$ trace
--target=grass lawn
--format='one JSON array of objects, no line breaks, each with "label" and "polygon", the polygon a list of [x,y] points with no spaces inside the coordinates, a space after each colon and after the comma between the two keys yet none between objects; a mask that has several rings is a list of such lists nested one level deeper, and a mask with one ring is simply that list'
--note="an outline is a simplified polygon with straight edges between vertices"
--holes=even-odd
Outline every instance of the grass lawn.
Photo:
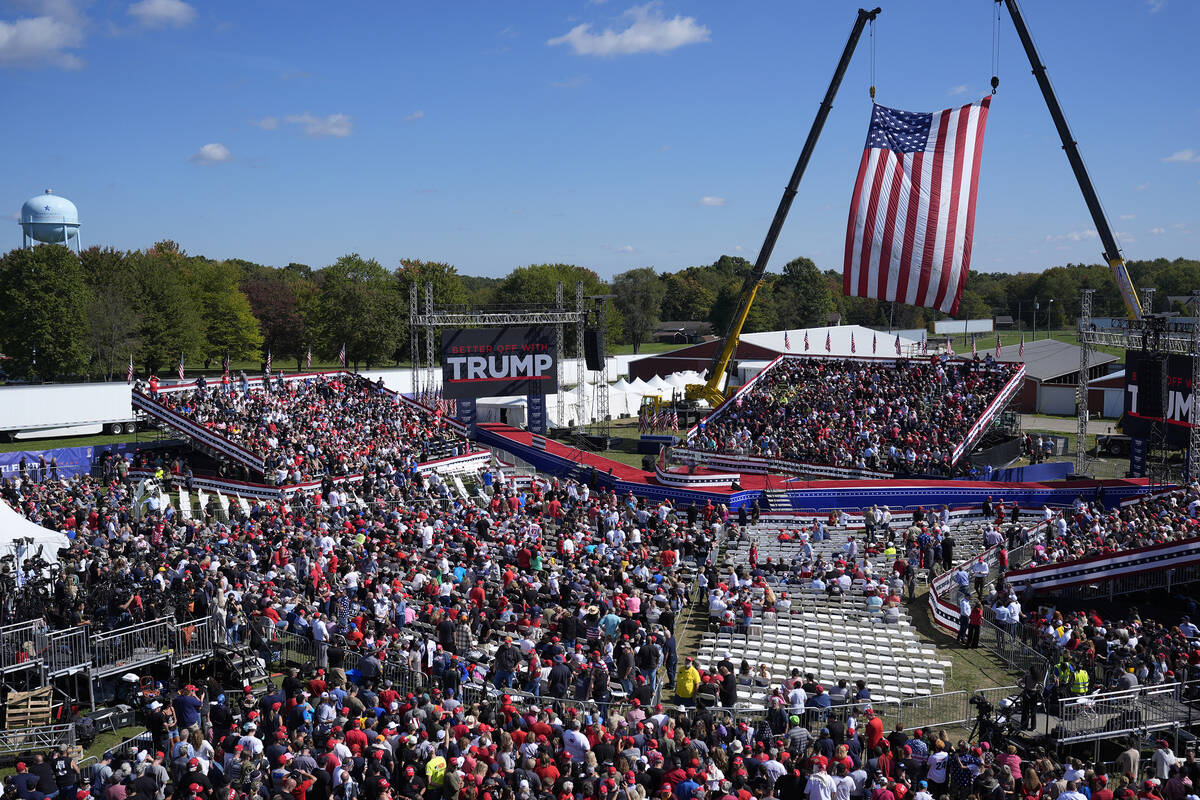
[{"label": "grass lawn", "polygon": [[[98,435],[42,439],[26,439],[13,442],[0,443],[0,452],[32,451],[61,448],[97,446],[136,441],[137,439],[128,434],[111,435],[107,434]],[[150,442],[150,435],[147,431],[145,440]]]}]

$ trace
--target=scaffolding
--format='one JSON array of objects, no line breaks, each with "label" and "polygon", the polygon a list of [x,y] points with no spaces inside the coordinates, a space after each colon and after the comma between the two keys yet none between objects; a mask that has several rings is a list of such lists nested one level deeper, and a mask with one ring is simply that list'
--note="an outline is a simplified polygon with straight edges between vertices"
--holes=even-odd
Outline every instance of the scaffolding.
[{"label": "scaffolding", "polygon": [[[602,320],[602,297],[586,297],[582,281],[575,284],[575,308],[566,307],[564,286],[561,281],[556,284],[555,304],[541,307],[534,305],[518,308],[478,306],[434,306],[432,283],[425,283],[423,312],[418,307],[419,290],[415,283],[410,288],[409,316],[412,383],[414,394],[429,393],[438,385],[435,374],[438,361],[434,341],[438,331],[449,328],[500,327],[553,325],[556,332],[556,359],[559,389],[556,408],[558,426],[563,426],[567,418],[564,366],[565,342],[565,325],[575,325],[576,401],[578,410],[575,420],[577,428],[583,429],[586,404],[586,376],[584,352],[584,335],[590,315],[594,313]],[[609,401],[606,369],[602,369],[596,400],[602,423],[605,427]],[[420,356],[418,342],[423,333],[425,344],[424,358]]]},{"label": "scaffolding", "polygon": [[[1081,310],[1078,325],[1080,348],[1080,371],[1077,392],[1077,437],[1076,472],[1085,475],[1089,461],[1086,451],[1086,439],[1088,426],[1087,375],[1092,353],[1098,347],[1111,347],[1143,351],[1160,361],[1162,383],[1160,387],[1163,419],[1155,422],[1152,431],[1153,442],[1148,442],[1148,449],[1152,449],[1153,457],[1148,453],[1151,483],[1171,483],[1165,448],[1167,403],[1166,386],[1168,373],[1166,361],[1171,354],[1189,357],[1192,363],[1191,393],[1194,399],[1196,387],[1200,384],[1200,290],[1192,290],[1188,303],[1192,307],[1193,323],[1171,322],[1171,314],[1148,314],[1140,320],[1114,320],[1111,327],[1098,329],[1092,321],[1092,290],[1084,289],[1081,294]],[[1200,478],[1200,423],[1193,401],[1186,473],[1188,481]],[[1148,311],[1152,308],[1154,289],[1142,289],[1143,305]]]}]

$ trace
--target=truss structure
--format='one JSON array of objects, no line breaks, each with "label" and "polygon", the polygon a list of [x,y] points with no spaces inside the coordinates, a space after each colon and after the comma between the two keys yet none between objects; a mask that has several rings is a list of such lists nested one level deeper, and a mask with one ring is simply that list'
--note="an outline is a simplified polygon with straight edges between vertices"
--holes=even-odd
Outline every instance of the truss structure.
[{"label": "truss structure", "polygon": [[[1191,393],[1193,403],[1186,471],[1187,480],[1196,480],[1200,475],[1200,415],[1197,411],[1197,389],[1200,385],[1200,290],[1193,290],[1188,303],[1192,310],[1194,323],[1173,322],[1169,316],[1149,314],[1140,320],[1114,320],[1112,327],[1100,330],[1092,324],[1092,290],[1086,288],[1082,292],[1078,334],[1081,347],[1079,381],[1077,387],[1077,436],[1076,473],[1086,474],[1089,462],[1085,445],[1088,425],[1087,376],[1091,355],[1096,347],[1103,346],[1144,351],[1165,360],[1168,355],[1182,355],[1192,358]],[[1152,482],[1167,482],[1168,475],[1165,460],[1165,422],[1154,427],[1160,431],[1164,441],[1156,443],[1160,452],[1155,453],[1151,464]],[[1164,362],[1162,369],[1162,414],[1167,414],[1166,384],[1168,371]],[[1143,289],[1143,308],[1152,309],[1154,289]]]},{"label": "truss structure", "polygon": [[[568,308],[565,303],[564,285],[560,280],[556,287],[556,299],[553,305],[533,305],[521,308],[485,306],[434,306],[432,283],[425,283],[423,310],[419,309],[417,284],[410,286],[409,318],[410,332],[410,352],[413,393],[433,391],[439,384],[436,378],[438,346],[434,343],[439,331],[448,328],[527,326],[534,325],[554,325],[556,330],[556,360],[560,390],[557,394],[557,421],[562,426],[567,418],[565,383],[564,379],[565,325],[574,325],[576,329],[576,389],[578,414],[577,425],[582,429],[586,396],[584,334],[589,314],[595,310],[589,307],[582,281],[575,284],[575,308]],[[601,370],[601,383],[597,384],[596,408],[605,432],[609,430],[607,369]],[[419,342],[423,335],[425,345],[424,358],[420,356]]]}]

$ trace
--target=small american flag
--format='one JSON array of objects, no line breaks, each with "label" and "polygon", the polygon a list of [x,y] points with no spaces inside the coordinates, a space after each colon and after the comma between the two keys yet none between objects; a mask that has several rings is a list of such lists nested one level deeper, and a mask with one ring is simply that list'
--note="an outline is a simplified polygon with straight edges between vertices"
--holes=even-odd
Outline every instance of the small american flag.
[{"label": "small american flag", "polygon": [[900,336],[896,335],[894,344],[895,349],[897,357],[901,355],[901,347]]},{"label": "small american flag", "polygon": [[346,347],[345,343],[343,343],[339,352],[339,363],[341,368],[345,370],[346,364]]},{"label": "small american flag", "polygon": [[873,333],[872,348],[872,354],[874,355],[877,350],[877,334]]},{"label": "small american flag", "polygon": [[856,349],[855,338],[853,330],[851,334],[850,347],[852,354],[856,353]]},{"label": "small american flag", "polygon": [[785,349],[789,351],[791,350],[791,345],[789,332],[785,330],[784,339]]},{"label": "small american flag", "polygon": [[177,371],[178,376],[181,381],[184,379],[185,368],[185,364],[184,355],[182,351],[179,361]]},{"label": "small american flag", "polygon": [[996,341],[995,352],[995,357],[998,361],[1001,356],[1001,340],[998,334]]},{"label": "small american flag", "polygon": [[1019,357],[1023,358],[1024,356],[1025,346],[1023,332],[1021,335],[1019,347]]},{"label": "small american flag", "polygon": [[639,433],[646,433],[646,420],[645,409],[639,409],[638,420],[638,427]]},{"label": "small american flag", "polygon": [[306,370],[311,368],[312,359],[312,355],[311,346],[307,350],[306,357],[306,361],[305,366]]},{"label": "small american flag", "polygon": [[924,356],[928,353],[928,343],[926,333],[925,331],[922,331],[921,346],[921,351]]},{"label": "small american flag", "polygon": [[946,350],[948,355],[953,356],[955,353],[952,344],[951,337],[947,335],[946,342]]},{"label": "small american flag", "polygon": [[976,339],[974,335],[973,335],[971,340],[972,352],[973,357],[978,355],[977,348]]},{"label": "small american flag", "polygon": [[934,113],[916,113],[874,105],[866,143],[852,197],[846,239],[844,263],[844,295],[904,302],[956,314],[970,264],[976,199],[983,139],[991,98]]},{"label": "small american flag", "polygon": [[133,357],[131,352],[129,359],[127,373],[127,383],[132,383],[133,379],[134,373]]},{"label": "small american flag", "polygon": [[266,358],[266,371],[268,375],[272,372],[272,353],[269,347]]},{"label": "small american flag", "polygon": [[672,409],[671,414],[671,427],[674,431],[679,429],[679,419],[677,409]]},{"label": "small american flag", "polygon": [[810,348],[809,343],[809,337],[807,329],[804,334],[804,352],[808,352]]},{"label": "small american flag", "polygon": [[827,331],[827,334],[825,342],[825,348],[826,352],[831,352],[831,341],[830,332]]}]

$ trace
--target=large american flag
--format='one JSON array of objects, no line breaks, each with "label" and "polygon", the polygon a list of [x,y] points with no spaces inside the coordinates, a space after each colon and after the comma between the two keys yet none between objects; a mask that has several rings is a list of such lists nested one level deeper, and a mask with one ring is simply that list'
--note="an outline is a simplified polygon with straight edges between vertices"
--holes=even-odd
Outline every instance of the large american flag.
[{"label": "large american flag", "polygon": [[850,207],[844,262],[844,293],[848,296],[866,297],[934,308],[950,314],[956,313],[969,267],[982,144],[991,97],[976,103],[932,113],[916,113],[875,105]]}]

